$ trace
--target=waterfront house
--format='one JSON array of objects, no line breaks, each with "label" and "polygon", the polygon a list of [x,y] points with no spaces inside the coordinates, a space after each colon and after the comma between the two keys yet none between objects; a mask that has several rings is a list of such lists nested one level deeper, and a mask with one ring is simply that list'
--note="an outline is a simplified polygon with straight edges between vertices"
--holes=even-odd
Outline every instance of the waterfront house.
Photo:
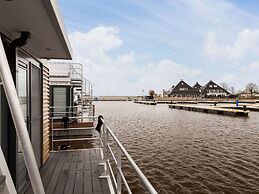
[{"label": "waterfront house", "polygon": [[[57,8],[53,1],[45,0],[26,0],[24,1],[1,1],[0,10],[0,35],[3,43],[5,55],[6,55],[20,102],[21,107],[31,141],[38,167],[39,168],[45,163],[49,156],[49,73],[47,59],[71,59],[71,51],[69,43],[58,13]],[[30,182],[28,176],[26,169],[20,142],[17,137],[14,125],[3,87],[1,85],[0,94],[0,144],[13,181],[18,193],[23,193]]]},{"label": "waterfront house", "polygon": [[171,93],[170,91],[170,96],[175,97],[198,97],[200,94],[200,92],[186,83],[185,81],[181,80],[177,85],[170,89]]},{"label": "waterfront house", "polygon": [[196,83],[193,87],[194,89],[200,92],[201,92],[202,87],[197,81]]},{"label": "waterfront house", "polygon": [[211,80],[208,83],[201,88],[201,95],[204,97],[226,97],[231,94],[229,93],[231,92],[229,92]]}]

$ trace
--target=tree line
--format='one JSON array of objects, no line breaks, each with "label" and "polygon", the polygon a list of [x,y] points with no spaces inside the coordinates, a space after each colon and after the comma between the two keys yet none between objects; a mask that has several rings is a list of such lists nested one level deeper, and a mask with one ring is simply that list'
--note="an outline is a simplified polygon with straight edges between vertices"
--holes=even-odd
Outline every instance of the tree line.
[{"label": "tree line", "polygon": [[231,94],[235,94],[240,95],[238,94],[247,93],[251,95],[249,96],[253,96],[258,93],[259,93],[259,88],[255,83],[251,83],[253,82],[247,84],[244,90],[238,90],[237,92],[233,86],[229,87],[226,83],[222,82],[224,83],[221,83],[221,85],[224,89],[229,91]]}]

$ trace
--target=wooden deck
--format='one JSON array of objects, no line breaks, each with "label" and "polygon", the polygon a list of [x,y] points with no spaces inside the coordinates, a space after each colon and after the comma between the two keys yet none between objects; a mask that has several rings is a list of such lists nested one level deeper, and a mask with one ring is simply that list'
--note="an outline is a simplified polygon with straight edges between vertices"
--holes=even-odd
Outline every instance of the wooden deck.
[{"label": "wooden deck", "polygon": [[248,117],[248,115],[249,111],[238,110],[234,109],[222,108],[215,106],[206,106],[188,105],[181,105],[176,104],[172,105],[169,105],[169,108],[177,109],[182,110],[192,111],[197,112],[201,112],[205,113],[216,114],[230,116],[237,116]]},{"label": "wooden deck", "polygon": [[[101,159],[101,154],[100,149],[90,148],[92,149],[72,150],[55,152],[51,152],[50,157],[44,166],[40,170],[41,175],[46,194],[97,194],[109,194],[111,193],[109,188],[107,179],[100,179],[99,177],[103,172],[103,167],[98,165]],[[31,187],[30,186],[25,193],[28,194],[33,194]]]},{"label": "wooden deck", "polygon": [[154,101],[134,101],[134,103],[142,104],[149,105],[154,105],[158,104]]},{"label": "wooden deck", "polygon": [[[226,105],[222,106],[224,105],[220,105],[218,106],[217,104],[217,107],[224,108],[228,108],[232,109],[243,110],[243,106],[241,105],[238,106],[238,107],[235,105]],[[259,112],[259,107],[254,105],[255,106],[249,105],[247,106],[246,104],[246,109],[250,111]]]}]

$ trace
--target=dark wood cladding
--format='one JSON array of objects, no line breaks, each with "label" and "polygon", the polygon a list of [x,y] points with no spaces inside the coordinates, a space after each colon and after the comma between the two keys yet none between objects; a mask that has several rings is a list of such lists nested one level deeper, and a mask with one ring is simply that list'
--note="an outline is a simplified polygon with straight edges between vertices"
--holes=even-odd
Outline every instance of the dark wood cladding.
[{"label": "dark wood cladding", "polygon": [[173,88],[170,94],[170,96],[177,97],[195,97],[200,95],[200,94],[199,90],[197,90],[193,88],[184,81],[182,80],[174,87]]}]

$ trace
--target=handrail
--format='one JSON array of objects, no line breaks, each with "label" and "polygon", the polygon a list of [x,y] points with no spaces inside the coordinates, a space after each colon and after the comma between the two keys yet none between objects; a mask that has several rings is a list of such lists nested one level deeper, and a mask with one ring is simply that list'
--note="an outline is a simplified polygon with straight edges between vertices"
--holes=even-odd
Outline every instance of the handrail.
[{"label": "handrail", "polygon": [[[151,194],[158,194],[154,187],[152,185],[137,165],[132,158],[118,139],[112,131],[106,124],[104,120],[105,119],[100,118],[103,124],[101,131],[98,138],[94,137],[88,138],[65,139],[55,140],[54,141],[74,141],[78,140],[82,141],[87,140],[99,140],[103,151],[105,170],[104,174],[101,177],[109,178],[112,182],[113,183],[109,186],[114,186],[116,190],[116,193],[121,194],[122,186],[123,183],[126,189],[129,194],[133,194],[130,188],[122,171],[121,160],[121,153],[125,156],[129,163],[132,167],[143,184],[148,192]],[[111,137],[117,146],[117,150],[116,155],[114,153],[109,143],[109,136]],[[117,170],[116,174],[117,178],[115,178],[115,174],[112,168],[111,164],[109,160],[109,153],[111,156],[111,158],[114,162]],[[78,117],[67,117],[70,119],[75,119],[90,118],[94,119],[98,118],[99,120],[99,117],[95,116],[82,116]],[[53,125],[53,121],[56,119],[61,119],[64,117],[53,117],[51,118],[52,122],[52,129],[54,129]],[[53,151],[53,131],[55,130],[52,130],[52,149]]]},{"label": "handrail", "polygon": [[[51,123],[51,149],[53,152],[54,148],[54,142],[61,141],[77,141],[94,140],[99,140],[101,143],[102,144],[101,140],[98,136],[98,138],[90,137],[92,138],[68,138],[68,136],[65,140],[64,138],[58,139],[54,139],[54,131],[59,131],[58,128],[54,128],[54,120],[60,120],[64,118],[65,117],[61,117],[53,116],[55,117],[50,117]],[[99,117],[95,116],[72,116],[70,117],[66,117],[69,119],[76,119],[80,120],[87,119],[93,119],[93,121],[97,118]],[[60,128],[60,131],[64,131],[68,131],[67,132],[71,130],[72,131],[76,129],[83,130],[87,130],[91,129],[92,130],[96,128],[94,127],[83,127],[85,128],[79,127],[81,128],[62,128],[62,130]]]},{"label": "handrail", "polygon": [[[75,117],[67,117],[70,119],[81,119],[85,118],[94,119],[99,118],[96,116],[79,116]],[[56,119],[61,119],[64,117],[58,117],[54,116],[56,117],[52,117],[50,118],[55,120]]]},{"label": "handrail", "polygon": [[[128,153],[124,147],[118,139],[114,134],[110,128],[106,125],[104,119],[101,118],[102,121],[104,126],[103,129],[104,137],[103,141],[104,141],[104,146],[106,146],[106,148],[104,150],[106,153],[103,155],[107,157],[109,152],[111,153],[114,158],[114,155],[111,150],[109,144],[109,142],[105,142],[105,141],[109,140],[109,133],[113,139],[130,164],[133,168],[133,169],[137,174],[139,178],[142,182],[146,188],[149,193],[153,194],[157,194],[157,192],[137,165],[132,158]],[[121,168],[122,167],[117,165],[121,165],[121,161],[120,154],[119,155],[119,159],[118,161],[114,160],[117,164],[116,165],[119,172],[120,175]],[[117,189],[119,190],[118,193],[122,192],[121,191],[121,188]],[[109,164],[109,162],[108,158],[104,158],[107,160]],[[123,177],[120,178],[124,178],[124,175]],[[124,183],[124,180],[123,181]],[[128,188],[127,189],[128,191]]]}]

